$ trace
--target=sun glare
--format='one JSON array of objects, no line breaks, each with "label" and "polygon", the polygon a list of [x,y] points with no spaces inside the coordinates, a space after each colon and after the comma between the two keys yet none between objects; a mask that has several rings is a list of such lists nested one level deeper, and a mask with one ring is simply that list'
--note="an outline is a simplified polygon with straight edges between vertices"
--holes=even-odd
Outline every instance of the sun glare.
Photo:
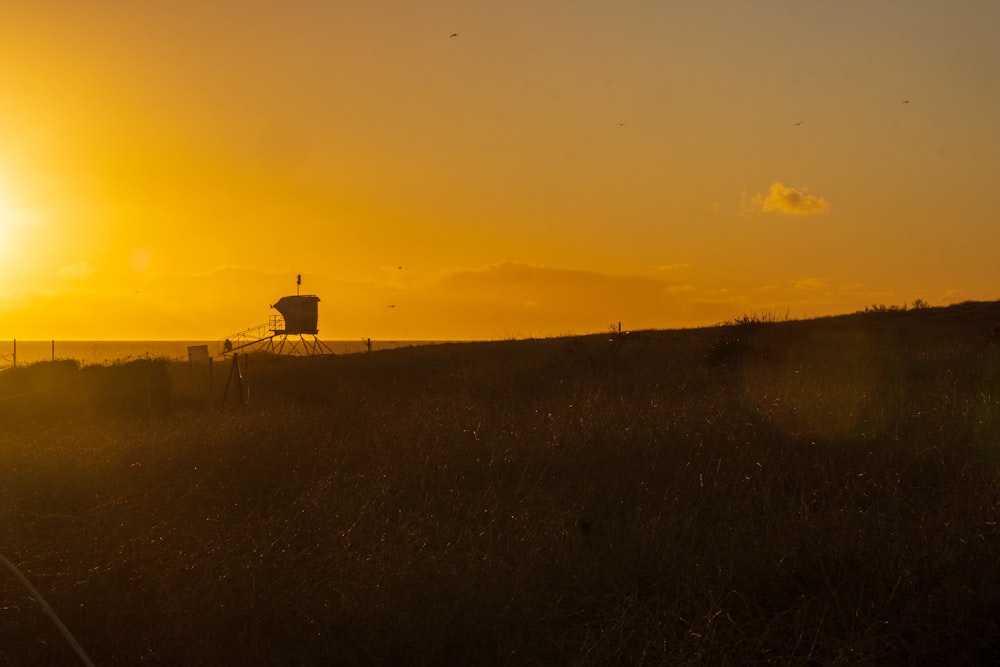
[{"label": "sun glare", "polygon": [[12,242],[12,231],[14,214],[9,204],[9,200],[3,192],[0,192],[0,262],[6,261],[10,254],[10,246]]},{"label": "sun glare", "polygon": [[17,243],[18,229],[22,227],[25,220],[25,212],[19,208],[5,190],[0,189],[0,268],[8,266],[17,259],[16,245]]}]

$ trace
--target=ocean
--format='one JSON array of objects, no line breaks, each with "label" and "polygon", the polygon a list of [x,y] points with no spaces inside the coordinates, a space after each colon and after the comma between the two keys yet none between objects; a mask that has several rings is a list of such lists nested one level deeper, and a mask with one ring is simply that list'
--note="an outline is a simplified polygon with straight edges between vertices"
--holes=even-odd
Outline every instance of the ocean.
[{"label": "ocean", "polygon": [[[210,356],[221,357],[222,353],[217,340],[203,341],[59,341],[8,340],[0,342],[0,370],[15,365],[24,365],[41,361],[72,359],[86,365],[103,365],[145,358],[163,358],[179,361],[188,360],[188,347],[206,345]],[[367,341],[323,341],[336,355],[367,352]],[[433,343],[437,341],[372,341],[370,346],[373,351]]]}]

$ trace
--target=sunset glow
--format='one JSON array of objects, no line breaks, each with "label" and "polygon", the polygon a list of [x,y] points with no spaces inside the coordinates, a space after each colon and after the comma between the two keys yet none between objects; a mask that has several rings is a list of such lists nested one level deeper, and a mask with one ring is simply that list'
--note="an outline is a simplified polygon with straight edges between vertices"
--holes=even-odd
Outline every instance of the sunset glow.
[{"label": "sunset glow", "polygon": [[7,262],[12,249],[13,237],[14,214],[3,193],[0,191],[0,262]]},{"label": "sunset glow", "polygon": [[270,303],[297,290],[320,296],[320,336],[333,339],[487,339],[597,332],[619,322],[633,329],[710,325],[756,311],[803,318],[923,300],[933,305],[1000,298],[993,255],[1000,233],[990,195],[1000,181],[1000,41],[1000,4],[966,0],[950,3],[746,3],[467,2],[271,3],[257,1],[167,4],[14,0],[0,16],[0,339],[215,339],[267,320]]},{"label": "sunset glow", "polygon": [[23,242],[31,221],[29,213],[18,206],[14,199],[10,196],[4,179],[0,176],[0,280],[7,280],[12,276],[18,265],[23,263],[27,258],[20,256],[23,248]]}]

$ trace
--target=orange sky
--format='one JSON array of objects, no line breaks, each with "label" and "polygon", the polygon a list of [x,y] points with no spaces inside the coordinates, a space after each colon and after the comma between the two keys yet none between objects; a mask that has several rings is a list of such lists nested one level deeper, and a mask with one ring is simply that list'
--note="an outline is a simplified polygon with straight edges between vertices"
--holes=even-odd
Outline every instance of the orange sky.
[{"label": "orange sky", "polygon": [[1000,231],[992,198],[1000,181],[1000,4],[981,0],[888,2],[688,2],[584,0],[483,2],[378,0],[359,2],[233,0],[150,3],[5,0],[0,11],[0,339],[216,339],[268,320],[269,304],[297,289],[320,296],[320,328],[323,339],[484,339],[598,332],[620,321],[628,329],[708,325],[754,312],[801,318],[923,299],[933,305],[1000,298],[995,257]]}]

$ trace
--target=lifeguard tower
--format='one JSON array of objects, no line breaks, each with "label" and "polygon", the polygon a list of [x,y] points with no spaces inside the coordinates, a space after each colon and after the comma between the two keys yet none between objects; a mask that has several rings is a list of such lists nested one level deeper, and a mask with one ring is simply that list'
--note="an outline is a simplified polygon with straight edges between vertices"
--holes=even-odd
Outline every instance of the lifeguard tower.
[{"label": "lifeguard tower", "polygon": [[[281,355],[309,356],[314,355],[333,355],[332,349],[318,338],[318,304],[320,300],[317,295],[296,295],[282,297],[270,307],[278,311],[279,315],[270,315],[268,323],[249,328],[234,334],[218,342],[218,353],[223,356],[240,351],[258,351]],[[297,278],[297,285],[301,285],[301,274]]]}]

